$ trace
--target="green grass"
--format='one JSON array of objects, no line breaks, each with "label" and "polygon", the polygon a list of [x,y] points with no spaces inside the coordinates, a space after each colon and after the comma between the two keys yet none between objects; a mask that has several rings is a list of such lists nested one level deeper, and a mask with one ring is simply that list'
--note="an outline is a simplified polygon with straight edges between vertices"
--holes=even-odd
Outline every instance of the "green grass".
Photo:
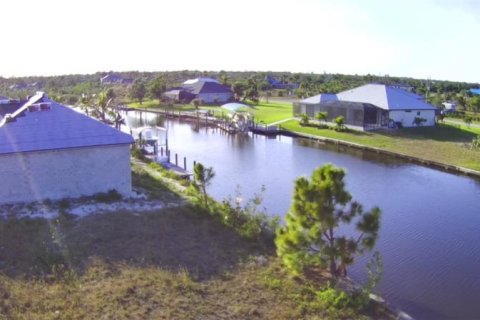
[{"label": "green grass", "polygon": [[[247,241],[234,232],[205,215],[198,214],[193,208],[187,206],[139,214],[128,212],[94,215],[79,219],[68,218],[51,221],[40,219],[12,220],[0,221],[0,245],[2,249],[2,262],[0,266],[0,318],[13,319],[146,319],[295,319],[336,318],[365,319],[369,317],[350,309],[328,310],[315,297],[315,292],[324,286],[326,279],[314,282],[305,279],[288,277],[271,250],[266,250],[252,241]],[[388,312],[372,305],[368,312],[381,314],[380,318],[388,318]],[[260,255],[267,257],[263,263],[256,259]]]},{"label": "green grass", "polygon": [[[283,120],[288,119],[293,117],[293,107],[291,103],[285,102],[273,102],[267,103],[263,101],[257,104],[251,104],[251,107],[238,109],[240,111],[244,111],[249,113],[253,115],[255,122],[263,122],[266,124],[268,124]],[[229,111],[217,106],[203,106],[199,108],[206,110],[209,110],[213,112],[215,116],[219,116],[227,114]]]},{"label": "green grass", "polygon": [[253,107],[253,110],[249,110],[254,114],[256,122],[262,121],[268,124],[286,119],[293,117],[293,107],[291,103],[283,102],[272,102],[268,103],[264,102],[260,102],[259,104]]},{"label": "green grass", "polygon": [[[252,108],[244,108],[239,111],[245,111],[254,115],[256,123],[262,121],[267,124],[291,118],[293,117],[293,108],[291,102],[278,102],[278,101],[267,103],[263,101],[256,104],[252,104]],[[160,106],[157,100],[146,100],[141,104],[134,102],[128,103],[128,106],[134,108],[143,108],[162,109],[180,111],[194,111],[195,107],[190,104],[177,104],[169,106],[165,105]],[[200,110],[210,110],[216,118],[229,113],[229,111],[221,108],[220,106],[200,106]]]},{"label": "green grass", "polygon": [[469,144],[475,136],[480,134],[480,128],[468,128],[464,126],[446,125],[439,125],[432,127],[407,128],[391,131],[359,132],[338,132],[328,129],[320,129],[312,127],[303,127],[299,125],[298,121],[294,120],[282,124],[282,127],[291,131],[304,133],[351,142],[367,146],[381,148],[389,151],[396,152],[442,163],[455,165],[475,170],[480,170],[480,151],[470,149]]},{"label": "green grass", "polygon": [[158,101],[159,100],[144,100],[141,105],[139,102],[131,102],[127,104],[128,106],[132,108],[149,109],[165,109],[171,111],[171,110],[180,111],[191,111],[196,110],[194,106],[190,104],[184,104],[164,105],[160,105]]}]

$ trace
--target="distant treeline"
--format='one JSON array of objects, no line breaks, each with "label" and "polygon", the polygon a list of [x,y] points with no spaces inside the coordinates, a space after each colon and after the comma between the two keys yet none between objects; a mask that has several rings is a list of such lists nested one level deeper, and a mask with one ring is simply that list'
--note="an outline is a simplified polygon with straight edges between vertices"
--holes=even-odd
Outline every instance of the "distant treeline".
[{"label": "distant treeline", "polygon": [[[397,85],[410,86],[414,92],[426,97],[428,101],[435,105],[439,106],[446,101],[456,101],[459,106],[470,110],[469,101],[471,97],[468,89],[480,87],[479,83],[472,83],[411,78],[370,75],[318,74],[309,73],[271,72],[259,72],[247,71],[241,72],[221,71],[217,72],[209,71],[184,71],[156,72],[140,72],[136,71],[124,72],[100,72],[93,74],[79,75],[81,74],[54,76],[37,76],[13,78],[0,78],[0,95],[7,96],[11,98],[24,98],[39,90],[45,91],[54,99],[62,103],[75,104],[81,100],[82,95],[91,95],[104,91],[108,88],[113,88],[119,101],[129,99],[129,84],[101,84],[101,78],[109,74],[113,74],[126,79],[148,83],[161,76],[164,80],[167,88],[178,86],[185,80],[200,77],[209,77],[214,78],[224,84],[232,86],[237,82],[245,82],[253,78],[258,85],[259,95],[282,96],[290,95],[300,98],[312,96],[321,93],[337,93],[344,90],[369,83],[379,83]],[[286,89],[276,89],[270,86],[266,80],[267,76],[285,84],[293,84],[297,86],[286,86]]]}]

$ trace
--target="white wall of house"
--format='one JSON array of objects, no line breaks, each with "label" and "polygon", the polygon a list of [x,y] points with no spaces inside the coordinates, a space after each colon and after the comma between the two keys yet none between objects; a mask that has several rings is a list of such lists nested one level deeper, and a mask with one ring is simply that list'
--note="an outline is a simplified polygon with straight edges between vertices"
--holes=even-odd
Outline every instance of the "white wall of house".
[{"label": "white wall of house", "polygon": [[413,124],[415,117],[419,117],[424,118],[427,120],[422,126],[435,126],[435,110],[412,110],[409,112],[406,110],[396,110],[394,111],[389,111],[389,118],[394,120],[396,122],[401,122],[404,127],[411,127],[416,125]]},{"label": "white wall of house", "polygon": [[0,155],[0,203],[28,202],[49,199],[53,200],[71,197],[78,197],[108,191],[114,189],[124,196],[129,196],[131,192],[130,145],[115,145],[113,146],[104,146],[21,153]]},{"label": "white wall of house", "polygon": [[228,102],[231,97],[232,97],[232,93],[210,93],[206,94],[198,94],[198,98],[202,100],[206,103],[215,103],[213,102],[223,103]]}]

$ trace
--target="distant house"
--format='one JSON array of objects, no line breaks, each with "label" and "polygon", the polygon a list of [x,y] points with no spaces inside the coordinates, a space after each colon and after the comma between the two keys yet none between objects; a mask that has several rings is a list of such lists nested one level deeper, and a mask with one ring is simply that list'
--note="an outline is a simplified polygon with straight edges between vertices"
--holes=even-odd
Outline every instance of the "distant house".
[{"label": "distant house", "polygon": [[435,115],[437,108],[425,102],[422,97],[410,92],[396,87],[380,84],[369,84],[341,92],[337,94],[322,94],[302,100],[294,104],[294,113],[296,116],[305,113],[313,117],[319,112],[326,112],[329,122],[338,116],[344,116],[346,124],[361,127],[366,130],[399,125],[406,127],[416,126],[415,118],[420,118],[425,119],[424,126],[431,126],[435,125]]},{"label": "distant house", "polygon": [[10,99],[8,97],[0,96],[0,104],[8,104],[10,103]]},{"label": "distant house", "polygon": [[116,74],[107,74],[107,75],[101,78],[100,80],[101,84],[107,85],[120,84],[129,84],[133,83],[133,79],[125,78],[122,77]]},{"label": "distant house", "polygon": [[20,83],[13,84],[9,86],[9,89],[12,90],[20,90],[27,89],[28,87],[28,85],[24,82],[18,82]]},{"label": "distant house", "polygon": [[480,95],[480,88],[471,88],[473,89],[469,89],[469,92],[474,95]]},{"label": "distant house", "polygon": [[452,112],[456,111],[456,103],[452,101],[447,101],[443,103],[442,104],[446,112]]},{"label": "distant house", "polygon": [[131,193],[130,146],[133,141],[132,137],[91,118],[51,100],[42,92],[38,93],[25,103],[14,102],[0,105],[0,180],[0,203],[28,202],[46,199],[59,199],[69,197],[77,197],[115,190],[126,197]]},{"label": "distant house", "polygon": [[192,101],[196,96],[192,93],[182,88],[172,88],[164,93],[163,96],[168,99],[173,101],[180,102],[188,103]]},{"label": "distant house", "polygon": [[164,96],[177,101],[182,101],[189,102],[195,98],[203,101],[203,103],[210,104],[223,104],[233,99],[233,93],[229,86],[222,85],[214,79],[208,78],[196,78],[184,82],[180,88],[173,88],[165,93]]},{"label": "distant house", "polygon": [[267,75],[264,80],[268,83],[271,89],[283,89],[292,90],[300,88],[298,83],[290,83],[278,81],[278,80],[272,77]]}]

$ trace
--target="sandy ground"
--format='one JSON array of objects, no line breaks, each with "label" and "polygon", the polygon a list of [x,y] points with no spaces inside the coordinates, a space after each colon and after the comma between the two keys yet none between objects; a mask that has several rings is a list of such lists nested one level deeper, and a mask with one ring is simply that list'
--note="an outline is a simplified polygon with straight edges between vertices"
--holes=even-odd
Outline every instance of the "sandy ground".
[{"label": "sandy ground", "polygon": [[70,199],[66,202],[62,201],[42,203],[26,203],[6,204],[0,206],[0,218],[6,219],[7,218],[36,218],[55,219],[61,214],[70,214],[80,218],[94,214],[110,213],[125,210],[138,213],[143,212],[147,212],[169,207],[175,207],[181,205],[180,203],[167,203],[157,200],[149,200],[146,194],[134,190],[131,197],[125,198],[120,201],[109,203],[105,203],[92,200],[88,200]]}]

